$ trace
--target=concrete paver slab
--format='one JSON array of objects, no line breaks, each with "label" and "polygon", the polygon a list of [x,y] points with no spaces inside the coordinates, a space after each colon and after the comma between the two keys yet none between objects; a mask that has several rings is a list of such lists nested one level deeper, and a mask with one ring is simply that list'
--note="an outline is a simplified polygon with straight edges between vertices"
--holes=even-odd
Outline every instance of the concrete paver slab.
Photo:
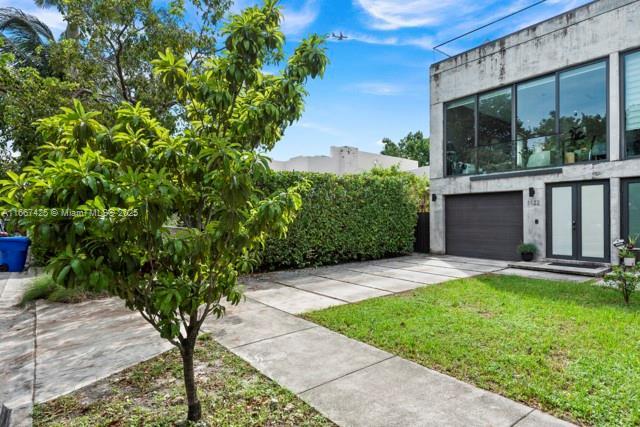
[{"label": "concrete paver slab", "polygon": [[430,274],[441,275],[453,278],[467,278],[480,274],[477,271],[465,270],[461,268],[423,265],[401,261],[390,261],[392,262],[378,264],[381,266],[420,272],[425,272]]},{"label": "concrete paver slab", "polygon": [[32,282],[34,275],[27,273],[0,273],[0,403],[10,410],[11,425],[18,427],[31,427],[31,418],[33,390],[33,381],[35,369],[35,310],[32,304],[22,308],[17,306],[21,300],[24,292]]},{"label": "concrete paver slab", "polygon": [[203,325],[203,330],[212,333],[213,337],[224,346],[231,348],[298,331],[318,326],[317,325],[289,314],[249,299],[236,306],[228,306],[224,317],[220,319],[209,316]]},{"label": "concrete paver slab", "polygon": [[396,426],[511,426],[531,411],[528,407],[492,393],[477,388],[398,357],[394,357],[301,394],[302,399],[339,424],[346,426],[381,427]]},{"label": "concrete paver slab", "polygon": [[324,270],[318,273],[325,277],[374,288],[383,290],[394,293],[411,290],[421,286],[421,284],[415,282],[394,278],[387,277],[350,270]]},{"label": "concrete paver slab", "polygon": [[259,289],[247,291],[245,295],[259,302],[292,314],[299,314],[310,311],[318,310],[332,306],[344,304],[344,301],[339,300],[316,294],[287,286],[270,283],[269,288],[265,289]]},{"label": "concrete paver slab", "polygon": [[362,286],[337,280],[324,278],[319,276],[310,276],[312,275],[294,279],[283,280],[280,282],[297,288],[348,302],[356,302],[372,298],[386,295],[390,295],[390,292],[385,291]]},{"label": "concrete paver slab", "polygon": [[570,427],[575,425],[549,415],[538,410],[533,410],[533,411],[517,423],[516,423],[514,427],[542,427],[540,426],[549,427]]},{"label": "concrete paver slab", "polygon": [[0,309],[0,402],[11,409],[32,404],[34,368],[34,351],[35,347],[34,310],[32,306],[26,308]]},{"label": "concrete paver slab", "polygon": [[7,309],[16,307],[21,301],[24,293],[33,281],[35,277],[33,274],[25,273],[3,273],[3,278],[6,280],[0,295],[0,309],[5,308]]},{"label": "concrete paver slab", "polygon": [[89,301],[73,305],[45,302],[38,302],[36,312],[38,325],[37,332],[37,361],[36,370],[35,403],[43,402],[75,390],[170,349],[172,345],[160,337],[158,332],[141,317],[139,313],[128,310],[120,299],[112,298],[98,301]]},{"label": "concrete paver slab", "polygon": [[355,271],[388,277],[401,279],[418,283],[424,285],[440,283],[446,281],[451,280],[451,278],[444,276],[435,275],[427,273],[383,267],[374,265],[367,265],[362,267],[354,267],[350,269]]},{"label": "concrete paver slab", "polygon": [[595,279],[592,277],[573,275],[539,271],[528,270],[512,268],[508,268],[496,272],[496,274],[509,275],[513,275],[523,277],[548,280],[569,281],[581,283],[593,280]]},{"label": "concrete paver slab", "polygon": [[492,266],[500,268],[506,268],[511,261],[507,261],[486,259],[467,257],[448,255],[436,256],[438,257],[431,256],[429,257],[434,258],[441,259],[453,262],[462,262],[468,264],[474,264],[479,265]]},{"label": "concrete paver slab", "polygon": [[474,264],[437,258],[432,258],[420,256],[416,256],[411,258],[406,258],[402,261],[405,262],[420,265],[441,267],[450,268],[459,268],[480,273],[486,273],[493,272],[503,267],[499,267],[488,265]]},{"label": "concrete paver slab", "polygon": [[462,265],[462,266],[458,268],[452,267],[443,267],[423,265],[413,265],[405,268],[409,270],[423,272],[428,272],[428,273],[446,276],[454,278],[467,278],[479,275],[480,272],[466,269],[466,265]]},{"label": "concrete paver slab", "polygon": [[345,337],[324,328],[318,327],[235,348],[231,350],[250,363],[266,375],[292,391],[298,393],[320,385],[349,373],[366,367],[393,356],[388,353],[365,344]]}]

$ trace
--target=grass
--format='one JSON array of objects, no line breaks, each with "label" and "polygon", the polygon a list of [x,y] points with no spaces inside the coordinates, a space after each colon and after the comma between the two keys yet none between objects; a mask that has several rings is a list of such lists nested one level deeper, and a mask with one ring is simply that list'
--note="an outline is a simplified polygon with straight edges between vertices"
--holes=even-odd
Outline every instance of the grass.
[{"label": "grass", "polygon": [[452,376],[581,424],[602,425],[640,425],[640,296],[636,295],[629,307],[623,305],[621,295],[615,290],[594,285],[528,279],[512,276],[486,275],[424,288],[398,296],[373,299],[357,304],[341,306],[308,314],[306,318],[341,333]]},{"label": "grass", "polygon": [[39,299],[45,299],[52,302],[71,303],[77,303],[91,299],[104,297],[106,294],[91,292],[84,289],[77,288],[73,289],[63,287],[55,283],[50,275],[46,274],[36,277],[29,287],[25,292],[19,304],[24,305],[32,301]]},{"label": "grass", "polygon": [[[34,426],[169,426],[181,423],[186,417],[187,408],[185,404],[181,360],[177,350],[173,350],[78,391],[34,408]],[[197,345],[195,370],[203,413],[203,426],[330,426],[334,425],[305,403],[267,378],[263,376],[246,363],[214,342],[209,336],[202,336]]]}]

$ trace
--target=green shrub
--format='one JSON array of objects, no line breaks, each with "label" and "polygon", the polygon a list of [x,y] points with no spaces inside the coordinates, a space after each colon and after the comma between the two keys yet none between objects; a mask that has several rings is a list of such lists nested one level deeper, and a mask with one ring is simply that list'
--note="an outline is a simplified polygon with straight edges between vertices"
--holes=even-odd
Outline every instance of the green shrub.
[{"label": "green shrub", "polygon": [[25,305],[29,302],[41,299],[47,300],[52,302],[69,303],[76,303],[84,301],[88,299],[97,298],[106,296],[105,294],[96,292],[90,292],[82,288],[66,288],[56,283],[50,275],[46,274],[36,278],[25,292],[21,300],[21,305]]},{"label": "green shrub", "polygon": [[23,305],[31,301],[34,301],[38,299],[47,299],[52,292],[58,287],[53,280],[50,275],[44,275],[36,278],[22,296],[21,303]]},{"label": "green shrub", "polygon": [[310,186],[303,194],[302,207],[284,239],[273,238],[268,240],[262,255],[261,269],[298,268],[358,260],[373,259],[412,252],[419,199],[426,189],[426,181],[409,174],[386,169],[373,171],[365,174],[337,176],[333,174],[300,172],[274,172],[263,186],[266,192],[277,191],[306,180]]},{"label": "green shrub", "polygon": [[535,254],[537,253],[538,249],[536,245],[532,243],[521,243],[517,248],[517,252],[520,254],[524,254],[528,253]]}]

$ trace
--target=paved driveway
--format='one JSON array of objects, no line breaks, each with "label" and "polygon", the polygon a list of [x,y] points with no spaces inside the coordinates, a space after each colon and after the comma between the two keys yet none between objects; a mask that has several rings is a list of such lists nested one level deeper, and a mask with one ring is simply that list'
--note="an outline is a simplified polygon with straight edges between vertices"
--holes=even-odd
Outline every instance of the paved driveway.
[{"label": "paved driveway", "polygon": [[407,256],[375,261],[344,264],[336,266],[313,268],[291,271],[281,271],[250,276],[242,280],[247,289],[246,296],[251,299],[292,314],[297,314],[343,304],[356,302],[367,299],[406,291],[427,285],[432,285],[450,280],[499,271],[507,268],[508,262],[448,256],[426,256],[416,254]]}]

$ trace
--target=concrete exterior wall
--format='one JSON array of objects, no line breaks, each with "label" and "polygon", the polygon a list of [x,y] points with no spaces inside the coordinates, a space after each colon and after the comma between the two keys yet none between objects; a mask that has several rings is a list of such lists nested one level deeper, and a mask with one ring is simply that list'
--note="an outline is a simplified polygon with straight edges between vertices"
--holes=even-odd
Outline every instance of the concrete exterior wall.
[{"label": "concrete exterior wall", "polygon": [[[436,195],[437,201],[431,203],[431,250],[435,253],[445,253],[445,195],[506,191],[523,191],[524,209],[524,241],[537,244],[543,257],[546,252],[545,188],[547,183],[604,179],[609,181],[611,198],[611,240],[620,237],[620,178],[640,176],[640,159],[621,160],[620,55],[624,51],[640,47],[640,2],[636,0],[600,0],[540,23],[498,40],[433,65],[430,70],[431,105],[430,111],[431,131],[430,173],[432,194]],[[474,180],[469,176],[445,177],[444,135],[444,104],[449,101],[529,79],[588,61],[608,58],[609,72],[609,142],[608,161],[563,166],[558,174],[500,178],[498,173],[490,180]],[[535,188],[535,197],[529,198],[529,187]],[[611,251],[612,262],[616,261],[615,251]]]},{"label": "concrete exterior wall", "polygon": [[430,167],[431,166],[427,165],[426,166],[418,167],[419,168],[409,170],[408,172],[420,177],[424,177],[429,178],[430,174]]},{"label": "concrete exterior wall", "polygon": [[368,171],[377,166],[387,168],[397,165],[401,171],[410,171],[419,167],[417,161],[362,151],[354,147],[331,147],[330,156],[301,156],[295,157],[286,161],[279,161],[275,160],[271,161],[271,169],[281,171],[294,171],[317,172],[333,173],[338,175],[345,174],[360,173]]}]

